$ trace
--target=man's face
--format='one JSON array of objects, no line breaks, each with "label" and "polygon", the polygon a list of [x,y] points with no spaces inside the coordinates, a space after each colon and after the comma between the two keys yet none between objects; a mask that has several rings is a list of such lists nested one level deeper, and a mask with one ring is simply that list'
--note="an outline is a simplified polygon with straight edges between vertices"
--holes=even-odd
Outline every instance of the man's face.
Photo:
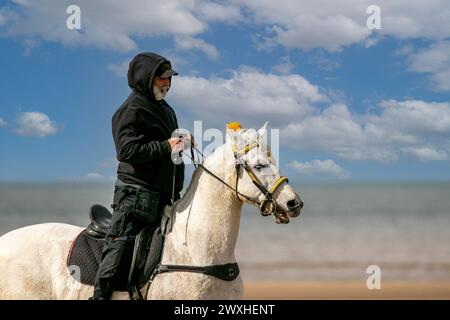
[{"label": "man's face", "polygon": [[158,86],[159,87],[166,86],[170,86],[170,82],[169,78],[167,78],[163,79],[158,76],[155,76],[154,79],[154,85]]},{"label": "man's face", "polygon": [[153,90],[156,100],[160,100],[164,99],[167,94],[170,87],[171,82],[169,78],[160,78],[159,76],[155,76],[153,82]]}]

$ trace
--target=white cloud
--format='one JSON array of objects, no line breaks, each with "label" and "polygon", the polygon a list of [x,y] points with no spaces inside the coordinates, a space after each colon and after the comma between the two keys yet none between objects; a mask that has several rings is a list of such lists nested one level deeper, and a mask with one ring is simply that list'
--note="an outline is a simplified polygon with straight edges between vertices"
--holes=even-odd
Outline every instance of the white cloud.
[{"label": "white cloud", "polygon": [[333,160],[313,160],[311,161],[302,163],[297,161],[293,161],[287,165],[294,169],[299,173],[305,175],[312,175],[331,176],[336,177],[342,179],[347,179],[351,177],[351,173],[347,171],[340,166],[336,164]]},{"label": "white cloud", "polygon": [[347,160],[367,160],[385,163],[395,162],[404,157],[418,159],[445,160],[450,153],[450,103],[429,102],[418,100],[407,100],[403,101],[389,100],[382,101],[371,113],[362,114],[352,113],[346,104],[333,102],[336,99],[298,74],[280,75],[264,73],[248,67],[242,67],[227,78],[214,77],[208,78],[189,76],[178,76],[173,84],[173,89],[169,98],[174,105],[191,114],[194,119],[201,119],[207,122],[208,127],[222,128],[227,121],[241,121],[245,127],[256,127],[269,120],[272,128],[280,128],[280,143],[289,148],[319,152],[326,152]]},{"label": "white cloud", "polygon": [[201,49],[211,57],[217,57],[217,49],[211,45],[195,37],[207,30],[209,23],[220,22],[230,24],[243,20],[239,6],[227,3],[221,4],[203,0],[168,0],[164,1],[154,0],[135,0],[131,3],[118,0],[101,1],[79,0],[75,3],[81,8],[81,30],[69,30],[66,26],[66,21],[69,16],[66,12],[67,7],[74,2],[66,0],[61,1],[41,0],[28,1],[24,0],[12,0],[15,4],[15,10],[0,7],[0,25],[6,25],[7,34],[11,36],[20,35],[37,36],[43,40],[62,43],[67,46],[89,46],[124,51],[137,50],[137,45],[135,39],[145,37],[170,36],[182,36],[191,37],[196,40],[194,44],[197,49]]},{"label": "white cloud", "polygon": [[58,179],[59,181],[68,182],[110,182],[115,180],[116,178],[112,176],[108,177],[106,177],[100,174],[95,172],[93,172],[80,176],[67,176],[59,177]]},{"label": "white cloud", "polygon": [[367,7],[373,4],[373,0],[338,0],[330,2],[303,0],[286,0],[282,2],[270,0],[233,0],[217,2],[202,0],[169,0],[164,2],[155,0],[134,0],[133,5],[119,0],[101,1],[78,0],[77,5],[81,8],[82,20],[82,32],[67,30],[65,23],[68,16],[65,11],[70,1],[37,0],[33,1],[15,0],[15,4],[20,8],[15,12],[2,8],[0,12],[0,25],[10,24],[9,33],[27,35],[38,34],[45,40],[61,42],[67,45],[87,45],[126,51],[136,49],[135,37],[145,37],[171,35],[195,37],[204,32],[215,22],[248,25],[257,25],[270,30],[270,34],[262,36],[268,44],[278,44],[290,48],[308,49],[313,48],[324,48],[331,51],[337,51],[348,45],[357,43],[366,44],[374,41],[371,37],[392,36],[402,39],[414,38],[445,39],[450,36],[450,14],[447,0],[432,0],[428,1],[416,0],[378,0],[376,4],[381,8],[382,29],[374,32],[367,28],[366,21],[369,16],[366,12]]},{"label": "white cloud", "polygon": [[419,72],[431,74],[430,75],[434,85],[435,90],[450,91],[450,41],[441,41],[443,42],[438,42],[431,45],[427,48],[423,49],[418,52],[409,55],[409,70]]},{"label": "white cloud", "polygon": [[364,135],[363,130],[360,125],[356,121],[344,104],[333,104],[319,114],[312,114],[299,121],[293,121],[289,123],[281,131],[282,142],[288,145],[298,146],[297,148],[312,150],[327,150],[338,154],[342,156],[346,154],[349,150],[353,150],[364,143]]},{"label": "white cloud", "polygon": [[190,112],[204,120],[210,120],[219,125],[216,121],[225,121],[247,119],[254,122],[246,125],[259,125],[270,119],[271,123],[275,125],[286,122],[286,119],[299,119],[314,111],[312,104],[319,102],[326,101],[327,97],[321,93],[318,87],[312,84],[300,75],[277,75],[264,73],[251,68],[243,67],[237,71],[233,71],[231,78],[222,78],[214,77],[208,78],[189,76],[178,76],[174,82],[170,98],[174,100],[175,105],[185,108]]},{"label": "white cloud", "polygon": [[448,154],[446,151],[440,150],[436,150],[432,148],[424,147],[410,147],[402,149],[403,152],[408,153],[412,155],[420,160],[427,161],[435,161],[448,160],[449,158]]},{"label": "white cloud", "polygon": [[[60,1],[38,0],[33,1],[15,0],[22,13],[11,18],[8,31],[9,35],[32,35],[37,34],[45,40],[49,41],[60,42],[68,46],[84,45],[123,51],[135,50],[137,46],[133,38],[170,35],[196,35],[202,32],[207,28],[207,24],[197,17],[197,9],[202,5],[204,1],[183,1],[169,0],[164,2],[153,0],[136,0],[131,4],[120,0],[100,1],[79,0],[76,4],[81,8],[81,30],[69,30],[66,26],[66,20],[69,16],[66,12],[66,8],[73,3],[69,1]],[[207,11],[202,14],[209,19],[214,20],[214,16],[209,16]]]},{"label": "white cloud", "polygon": [[226,4],[224,5],[217,3],[207,1],[205,2],[199,2],[199,5],[197,11],[202,17],[205,21],[218,21],[231,23],[238,22],[243,20],[243,16],[241,14],[241,9],[237,6],[230,4]]},{"label": "white cloud", "polygon": [[371,117],[369,121],[392,132],[393,128],[407,134],[414,134],[418,133],[429,134],[438,133],[450,134],[450,103],[444,103],[427,102],[418,100],[408,100],[404,101],[389,100],[380,102],[383,113],[381,117]]},{"label": "white cloud", "polygon": [[168,36],[179,36],[194,40],[194,47],[208,53],[210,57],[215,55],[216,47],[197,38],[199,34],[206,32],[212,23],[240,24],[244,26],[258,26],[270,32],[259,36],[269,46],[280,45],[290,48],[310,49],[315,48],[324,48],[330,51],[338,51],[346,46],[357,43],[368,45],[375,43],[385,36],[393,36],[401,39],[420,38],[435,40],[442,40],[450,37],[450,13],[447,0],[432,0],[428,1],[416,0],[378,0],[376,4],[381,8],[382,29],[374,32],[367,28],[366,21],[369,16],[366,12],[367,7],[373,4],[373,0],[338,0],[329,2],[306,0],[286,0],[281,2],[270,0],[232,0],[217,2],[202,0],[168,0],[163,2],[155,0],[135,0],[132,5],[121,0],[99,1],[80,0],[76,3],[81,9],[81,32],[67,29],[65,23],[68,16],[65,10],[72,2],[67,0],[63,1],[37,0],[33,1],[13,0],[19,9],[0,8],[0,25],[8,25],[7,31],[11,35],[40,35],[43,40],[61,42],[68,46],[85,45],[124,51],[135,50],[137,46],[134,39],[138,37]]},{"label": "white cloud", "polygon": [[0,127],[6,126],[7,122],[2,118],[0,118]]},{"label": "white cloud", "polygon": [[450,152],[450,142],[448,138],[450,131],[450,104],[429,102],[417,100],[409,100],[403,101],[389,100],[380,102],[381,114],[352,115],[345,104],[333,104],[321,113],[309,116],[301,121],[289,123],[280,133],[282,143],[295,148],[308,150],[329,152],[347,160],[373,160],[381,162],[394,162],[405,156],[426,160],[447,160]]},{"label": "white cloud", "polygon": [[268,47],[278,44],[290,48],[310,49],[315,48],[324,48],[330,51],[340,51],[342,47],[357,43],[369,45],[380,40],[380,36],[391,36],[402,39],[415,38],[444,39],[450,36],[450,13],[447,0],[433,0],[429,1],[415,0],[378,0],[376,4],[381,8],[381,21],[382,29],[374,32],[367,28],[366,21],[369,16],[366,12],[368,6],[374,4],[373,0],[339,0],[333,1],[287,0],[282,2],[267,0],[236,0],[232,3],[239,3],[254,23],[264,26],[269,27],[270,33],[262,37]]},{"label": "white cloud", "polygon": [[308,59],[308,62],[313,64],[317,66],[320,69],[327,71],[331,71],[335,69],[339,68],[340,64],[339,62],[329,59],[324,56],[319,54],[316,55],[314,55]]},{"label": "white cloud", "polygon": [[203,41],[203,40],[188,36],[177,36],[175,38],[176,48],[183,50],[191,50],[195,49],[199,50],[205,54],[209,58],[213,60],[217,60],[220,55],[216,47]]},{"label": "white cloud", "polygon": [[117,64],[109,64],[108,66],[108,70],[112,72],[115,76],[120,77],[125,77],[126,79],[127,75],[129,66],[129,64],[132,59],[127,59]]},{"label": "white cloud", "polygon": [[292,21],[288,28],[281,27],[277,25],[272,26],[272,30],[275,34],[276,41],[282,45],[289,48],[299,48],[303,49],[324,48],[330,51],[337,51],[341,50],[342,46],[360,42],[370,35],[370,31],[365,27],[357,24],[352,20],[347,17],[340,15],[321,17],[308,15],[304,15],[298,20]]},{"label": "white cloud", "polygon": [[281,74],[290,74],[294,66],[289,57],[290,56],[285,56],[287,57],[282,57],[280,63],[272,67],[272,70]]},{"label": "white cloud", "polygon": [[55,125],[46,114],[39,112],[24,112],[19,115],[17,122],[20,126],[15,130],[19,135],[28,136],[46,137],[46,136],[54,134],[58,131]]}]

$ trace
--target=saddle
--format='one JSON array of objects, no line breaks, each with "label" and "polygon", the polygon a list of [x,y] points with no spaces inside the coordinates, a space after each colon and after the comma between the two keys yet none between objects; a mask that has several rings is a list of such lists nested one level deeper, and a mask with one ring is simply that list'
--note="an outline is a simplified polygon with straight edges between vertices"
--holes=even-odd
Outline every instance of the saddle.
[{"label": "saddle", "polygon": [[[90,209],[89,216],[91,221],[89,225],[79,234],[73,242],[67,258],[67,265],[72,276],[78,281],[84,284],[90,285],[94,285],[95,277],[101,260],[103,248],[105,244],[105,238],[109,230],[112,215],[108,209],[101,205],[95,204]],[[116,290],[121,291],[130,291],[130,296],[133,290],[136,295],[136,288],[140,289],[148,283],[155,268],[160,261],[163,244],[163,237],[160,226],[156,226],[150,225],[142,230],[135,238],[134,247],[131,260],[129,263],[129,274],[124,275],[121,279],[117,279]]]},{"label": "saddle", "polygon": [[101,205],[95,204],[90,209],[89,216],[91,222],[86,229],[87,233],[94,238],[100,239],[104,239],[109,230],[111,222],[112,215],[108,209]]}]

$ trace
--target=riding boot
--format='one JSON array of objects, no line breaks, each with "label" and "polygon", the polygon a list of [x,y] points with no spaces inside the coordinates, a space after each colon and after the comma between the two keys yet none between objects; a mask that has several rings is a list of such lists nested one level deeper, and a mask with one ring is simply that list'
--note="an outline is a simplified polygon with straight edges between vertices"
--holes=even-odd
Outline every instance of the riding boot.
[{"label": "riding boot", "polygon": [[94,286],[94,298],[99,297],[109,300],[115,288],[118,283],[122,283],[122,278],[127,275],[129,260],[129,255],[128,253],[130,245],[130,239],[125,236],[114,238],[109,237],[103,251],[101,262],[97,271]]},{"label": "riding boot", "polygon": [[130,283],[128,287],[129,297],[130,295],[130,300],[144,300],[144,299],[136,283]]},{"label": "riding boot", "polygon": [[93,296],[88,300],[109,300],[111,297],[114,290],[114,288],[112,278],[97,278],[95,283],[94,292]]}]

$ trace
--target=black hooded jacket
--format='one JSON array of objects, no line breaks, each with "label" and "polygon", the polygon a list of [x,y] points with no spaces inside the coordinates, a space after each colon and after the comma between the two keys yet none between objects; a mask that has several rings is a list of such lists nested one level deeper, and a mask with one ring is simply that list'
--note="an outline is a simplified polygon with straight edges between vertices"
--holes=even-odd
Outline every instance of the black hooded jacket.
[{"label": "black hooded jacket", "polygon": [[172,191],[172,186],[174,167],[176,166],[175,194],[183,189],[184,175],[184,164],[175,165],[171,158],[171,148],[167,139],[171,138],[172,133],[178,126],[176,115],[173,109],[163,100],[157,101],[154,96],[152,86],[155,71],[161,63],[169,61],[163,57],[153,53],[140,53],[130,63],[128,73],[128,82],[133,91],[128,98],[115,113],[112,119],[112,133],[115,144],[117,158],[119,162],[117,173],[119,179],[126,183],[137,184],[152,190],[160,192],[170,196]]}]

